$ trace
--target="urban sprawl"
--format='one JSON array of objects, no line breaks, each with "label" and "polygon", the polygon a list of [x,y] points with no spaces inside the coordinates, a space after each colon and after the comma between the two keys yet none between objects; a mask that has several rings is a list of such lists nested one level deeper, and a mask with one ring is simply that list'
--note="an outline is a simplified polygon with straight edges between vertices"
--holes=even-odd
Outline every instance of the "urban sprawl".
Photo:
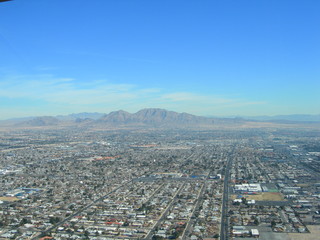
[{"label": "urban sprawl", "polygon": [[306,129],[272,129],[212,130],[138,130],[41,129],[1,131],[0,147],[0,239],[90,239],[94,240],[113,239],[250,239],[258,238],[264,240],[277,239],[317,239],[320,229],[320,136],[319,131]]}]

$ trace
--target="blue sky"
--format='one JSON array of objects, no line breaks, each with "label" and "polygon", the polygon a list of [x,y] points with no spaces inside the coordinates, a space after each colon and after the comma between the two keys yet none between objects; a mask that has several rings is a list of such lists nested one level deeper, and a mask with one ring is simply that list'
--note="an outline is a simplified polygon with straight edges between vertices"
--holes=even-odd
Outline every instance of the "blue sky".
[{"label": "blue sky", "polygon": [[237,115],[320,114],[320,1],[270,0],[199,1],[193,0],[96,0],[92,1],[76,0],[14,0],[10,2],[0,3],[0,119],[15,117],[65,114],[81,112],[108,112],[121,109],[131,112],[135,112],[143,108],[154,107],[200,115],[228,116]]}]

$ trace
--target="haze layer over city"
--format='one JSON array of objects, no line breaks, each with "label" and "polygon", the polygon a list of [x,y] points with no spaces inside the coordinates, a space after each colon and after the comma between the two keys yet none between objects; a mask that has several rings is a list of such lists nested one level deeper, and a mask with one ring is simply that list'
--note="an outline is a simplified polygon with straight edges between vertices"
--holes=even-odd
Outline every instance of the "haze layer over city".
[{"label": "haze layer over city", "polygon": [[320,83],[319,79],[320,33],[320,3],[313,1],[183,1],[75,0],[62,1],[14,0],[0,2],[0,239],[54,239],[58,240],[81,239],[103,240],[118,239],[136,240],[140,239],[219,240],[239,239],[284,240],[317,239],[320,233]]}]

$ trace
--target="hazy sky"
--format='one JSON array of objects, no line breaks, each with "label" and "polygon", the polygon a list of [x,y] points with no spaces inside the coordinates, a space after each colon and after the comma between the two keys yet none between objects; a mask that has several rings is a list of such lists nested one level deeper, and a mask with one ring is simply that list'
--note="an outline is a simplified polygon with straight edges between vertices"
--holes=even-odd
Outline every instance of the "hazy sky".
[{"label": "hazy sky", "polygon": [[320,0],[236,0],[232,1],[226,0],[85,0],[14,0],[10,2],[0,3],[0,119],[25,116],[66,114],[80,112],[108,112],[121,109],[131,112],[150,107],[156,107],[181,112],[187,112],[199,115],[211,115],[218,116],[241,115],[320,114]]}]

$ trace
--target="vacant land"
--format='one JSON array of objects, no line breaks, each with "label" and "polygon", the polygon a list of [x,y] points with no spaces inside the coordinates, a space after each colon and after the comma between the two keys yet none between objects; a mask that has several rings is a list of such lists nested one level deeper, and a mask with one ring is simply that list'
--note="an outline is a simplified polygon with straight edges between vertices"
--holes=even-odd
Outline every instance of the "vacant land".
[{"label": "vacant land", "polygon": [[290,233],[288,234],[291,240],[312,240],[319,239],[320,231],[320,226],[318,225],[308,225],[307,228],[309,229],[310,233]]},{"label": "vacant land", "polygon": [[0,197],[0,201],[8,202],[12,202],[20,200],[21,199],[19,199],[15,197]]},{"label": "vacant land", "polygon": [[[262,192],[264,193],[260,193],[253,195],[242,194],[242,197],[246,198],[248,200],[265,201],[283,201],[284,199],[283,195],[281,193],[275,192]],[[238,195],[233,195],[232,194],[231,199],[235,199]]]}]

